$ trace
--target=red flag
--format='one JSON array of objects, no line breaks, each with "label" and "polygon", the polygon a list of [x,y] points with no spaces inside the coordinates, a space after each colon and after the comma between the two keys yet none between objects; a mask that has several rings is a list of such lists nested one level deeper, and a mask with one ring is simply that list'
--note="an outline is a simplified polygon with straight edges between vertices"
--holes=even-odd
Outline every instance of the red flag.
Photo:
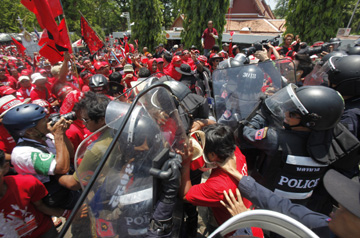
[{"label": "red flag", "polygon": [[39,54],[49,60],[51,64],[54,64],[60,61],[63,61],[64,59],[64,54],[57,49],[55,44],[53,40],[52,42],[51,40],[48,42],[40,49]]},{"label": "red flag", "polygon": [[91,28],[86,20],[82,15],[81,18],[81,33],[83,37],[83,39],[87,45],[91,53],[92,54],[96,52],[104,46],[104,43],[100,40],[95,31]]},{"label": "red flag", "polygon": [[[68,50],[71,55],[72,51],[72,47],[70,41],[69,36],[66,25],[65,20],[64,18],[63,18],[58,27],[58,29],[60,36],[59,42],[61,42],[61,46],[62,46]],[[57,48],[61,51],[65,51],[60,49],[59,49],[58,45]]]},{"label": "red flag", "polygon": [[49,39],[48,34],[46,29],[44,29],[41,36],[40,41],[39,39],[38,45],[41,46],[45,43],[49,41]]},{"label": "red flag", "polygon": [[19,52],[23,55],[24,55],[24,52],[26,49],[22,44],[12,37],[11,37]]},{"label": "red flag", "polygon": [[59,38],[59,33],[57,30],[58,28],[56,23],[54,19],[56,17],[63,13],[63,11],[60,3],[59,0],[21,0],[21,3],[29,10],[35,14],[40,25],[42,29],[46,28],[53,36],[55,41],[58,42]]}]

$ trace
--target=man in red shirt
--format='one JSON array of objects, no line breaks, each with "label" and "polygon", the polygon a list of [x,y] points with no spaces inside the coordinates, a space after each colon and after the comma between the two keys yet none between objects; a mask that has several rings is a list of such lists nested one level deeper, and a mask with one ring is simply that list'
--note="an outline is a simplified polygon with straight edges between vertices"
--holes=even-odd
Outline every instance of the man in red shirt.
[{"label": "man in red shirt", "polygon": [[42,199],[49,193],[45,187],[38,179],[31,175],[27,175],[3,176],[9,171],[9,163],[5,161],[3,151],[0,151],[0,208],[2,218],[0,222],[0,237],[24,237],[28,238],[37,237],[53,237],[57,236],[57,232],[51,220],[50,215],[62,216],[65,217],[69,215],[70,211],[59,208],[51,208],[43,203]]},{"label": "man in red shirt", "polygon": [[29,77],[25,75],[23,75],[19,77],[19,88],[16,92],[16,96],[19,100],[23,101],[28,98],[30,98],[30,94],[33,88],[34,88],[32,85]]},{"label": "man in red shirt", "polygon": [[15,90],[17,89],[17,83],[16,79],[9,75],[6,75],[6,69],[4,67],[0,67],[0,83],[5,86],[9,86]]},{"label": "man in red shirt", "polygon": [[[190,179],[190,172],[191,156],[181,153],[183,156],[183,165],[180,192],[180,196],[186,201],[194,205],[199,206],[211,207],[213,214],[219,226],[232,216],[227,211],[225,207],[221,205],[220,201],[224,199],[224,191],[228,191],[230,188],[234,194],[237,187],[237,181],[229,174],[221,168],[235,160],[237,169],[242,175],[247,175],[247,166],[245,157],[235,145],[235,139],[231,128],[227,126],[219,124],[214,124],[204,128],[205,136],[205,144],[203,152],[203,156],[206,158],[205,163],[207,168],[213,168],[210,176],[205,183],[198,184],[193,186]],[[254,237],[263,233],[256,228],[251,228]],[[248,209],[252,204],[247,199],[243,199],[244,204]]]},{"label": "man in red shirt", "polygon": [[54,96],[47,87],[46,85],[47,83],[47,78],[43,76],[39,73],[35,73],[31,75],[32,81],[35,86],[35,88],[31,91],[30,96],[31,100],[42,99],[47,100],[51,105],[52,106],[58,106],[59,104],[57,100],[56,100]]},{"label": "man in red shirt", "polygon": [[218,33],[216,29],[214,28],[213,27],[213,23],[214,22],[210,21],[208,23],[208,28],[205,29],[202,35],[201,40],[202,46],[204,49],[204,55],[207,56],[208,56],[208,52],[210,52],[210,51],[215,44],[215,40],[218,39]]},{"label": "man in red shirt", "polygon": [[178,81],[179,81],[182,76],[183,75],[175,70],[176,67],[180,67],[182,62],[181,58],[178,56],[174,56],[172,59],[170,66],[167,68],[165,69],[164,67],[164,73],[169,76]]}]

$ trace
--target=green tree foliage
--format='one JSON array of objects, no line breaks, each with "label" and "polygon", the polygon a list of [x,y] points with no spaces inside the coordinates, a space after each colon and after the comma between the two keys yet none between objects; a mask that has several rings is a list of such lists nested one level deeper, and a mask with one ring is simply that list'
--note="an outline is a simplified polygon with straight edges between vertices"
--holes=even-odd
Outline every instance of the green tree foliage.
[{"label": "green tree foliage", "polygon": [[130,6],[131,21],[135,23],[134,24],[131,29],[132,32],[131,35],[132,40],[139,39],[139,46],[140,50],[143,46],[149,47],[147,48],[152,49],[156,46],[161,42],[164,42],[164,35],[162,29],[163,20],[163,16],[160,8],[161,4],[160,0],[132,0]]},{"label": "green tree foliage", "polygon": [[288,6],[289,0],[277,0],[277,2],[274,11],[273,9],[273,13],[277,19],[284,19],[286,17],[288,10]]},{"label": "green tree foliage", "polygon": [[344,17],[343,10],[349,0],[289,0],[289,9],[286,18],[286,26],[287,28],[286,33],[291,33],[295,35],[299,35],[302,40],[311,43],[317,41],[327,41],[331,38],[336,36],[337,31],[339,27],[344,27],[344,23],[343,21]]},{"label": "green tree foliage", "polygon": [[[348,24],[355,7],[358,0],[349,0],[346,5],[344,9],[344,16],[345,14],[344,21],[344,27],[347,27]],[[350,26],[351,30],[351,34],[360,34],[360,4],[359,4],[356,10]]]},{"label": "green tree foliage", "polygon": [[224,29],[226,22],[225,15],[228,11],[230,0],[211,0],[213,1],[205,0],[180,0],[180,6],[181,12],[185,15],[184,24],[183,23],[184,29],[182,33],[182,40],[184,43],[186,48],[190,48],[192,45],[196,45],[201,50],[201,36],[204,30],[207,26],[207,22],[212,19],[214,27],[219,32],[218,44],[220,45],[222,41],[222,33]]},{"label": "green tree foliage", "polygon": [[172,25],[174,21],[178,16],[180,12],[180,10],[178,6],[178,1],[176,0],[160,0],[163,6],[161,6],[161,10],[163,14],[164,21],[164,25],[165,29],[169,29]]}]

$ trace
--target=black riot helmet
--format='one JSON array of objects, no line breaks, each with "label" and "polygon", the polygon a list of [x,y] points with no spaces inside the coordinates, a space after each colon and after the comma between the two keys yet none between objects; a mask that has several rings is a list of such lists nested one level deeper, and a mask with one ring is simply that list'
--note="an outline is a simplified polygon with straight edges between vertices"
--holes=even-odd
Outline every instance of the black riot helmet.
[{"label": "black riot helmet", "polygon": [[248,57],[244,54],[243,53],[239,53],[233,58],[236,60],[244,64],[249,64],[249,62],[250,62]]},{"label": "black riot helmet", "polygon": [[107,91],[108,89],[108,81],[106,77],[102,74],[96,74],[92,76],[89,81],[89,86],[91,90],[91,91],[96,92],[100,92]]},{"label": "black riot helmet", "polygon": [[217,69],[221,69],[232,68],[239,67],[245,64],[241,61],[237,60],[233,58],[229,58],[227,59],[226,59],[220,62],[217,68]]},{"label": "black riot helmet", "polygon": [[328,62],[329,69],[328,72],[328,78],[331,87],[338,91],[344,96],[355,96],[360,95],[360,55],[351,55],[343,57],[331,57]]},{"label": "black riot helmet", "polygon": [[301,115],[300,125],[307,127],[312,130],[318,130],[318,131],[331,129],[338,123],[342,115],[344,108],[344,101],[341,95],[333,89],[323,86],[305,86],[298,88],[295,84],[290,84],[265,100],[265,104],[272,114],[279,118],[284,118],[285,113],[290,112],[295,112]]},{"label": "black riot helmet", "polygon": [[360,46],[352,46],[354,47],[350,47],[348,50],[348,55],[360,55]]},{"label": "black riot helmet", "polygon": [[179,106],[179,102],[183,101],[183,100],[187,95],[191,93],[191,90],[184,84],[178,81],[166,81],[163,83],[170,87],[171,90],[174,95],[175,95],[176,99],[174,101],[177,108]]},{"label": "black riot helmet", "polygon": [[328,54],[323,57],[322,58],[322,64],[326,63],[330,58],[334,56],[339,57],[347,56],[348,54],[344,51],[334,51]]},{"label": "black riot helmet", "polygon": [[248,66],[244,67],[239,71],[237,79],[238,83],[240,86],[239,90],[246,92],[247,90],[259,92],[260,91],[264,81],[264,72],[257,65],[253,64]]}]

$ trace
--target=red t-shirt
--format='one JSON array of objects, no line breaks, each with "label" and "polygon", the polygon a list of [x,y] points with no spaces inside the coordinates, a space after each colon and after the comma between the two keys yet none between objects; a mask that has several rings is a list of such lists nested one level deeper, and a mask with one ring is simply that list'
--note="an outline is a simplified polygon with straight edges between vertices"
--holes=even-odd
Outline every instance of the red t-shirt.
[{"label": "red t-shirt", "polygon": [[0,150],[2,150],[6,153],[11,154],[11,153],[13,149],[16,145],[16,143],[14,139],[9,133],[3,125],[4,124],[0,124]]},{"label": "red t-shirt", "polygon": [[79,102],[84,95],[83,92],[78,91],[74,90],[70,92],[66,95],[66,96],[61,105],[60,110],[60,114],[65,114],[71,112],[75,104],[75,103]]},{"label": "red t-shirt", "polygon": [[179,81],[182,76],[182,74],[176,71],[174,66],[172,64],[166,69],[164,69],[164,73],[167,75],[168,75],[174,79],[178,81]]},{"label": "red t-shirt", "polygon": [[55,97],[53,97],[53,96],[47,88],[45,89],[34,88],[31,92],[30,95],[31,100],[33,101],[39,99],[43,99],[49,102],[49,103],[53,103],[55,101]]},{"label": "red t-shirt", "polygon": [[28,88],[20,87],[16,92],[16,96],[19,100],[23,101],[28,98],[30,98],[30,94],[32,90],[34,87],[32,86]]},{"label": "red t-shirt", "polygon": [[0,79],[0,83],[1,83],[5,86],[9,86],[15,90],[17,89],[17,80],[13,77],[9,75],[5,75],[5,78],[4,79]]},{"label": "red t-shirt", "polygon": [[[15,176],[5,176],[4,181],[7,185],[7,190],[3,198],[0,199],[0,207],[1,215],[3,218],[1,223],[2,229],[0,230],[6,232],[7,237],[24,237],[28,238],[32,237],[36,238],[39,237],[46,232],[53,226],[51,218],[38,210],[36,208],[32,203],[38,201],[47,195],[47,191],[44,185],[32,175],[17,175]],[[0,237],[4,237],[5,233],[0,233]]]},{"label": "red t-shirt", "polygon": [[74,147],[74,151],[76,151],[80,143],[88,136],[92,134],[85,126],[83,123],[80,119],[76,119],[78,120],[73,121],[69,128],[66,132],[66,135],[72,143]]},{"label": "red t-shirt", "polygon": [[[238,184],[237,180],[220,168],[216,168],[212,170],[212,171],[210,176],[205,183],[200,184],[192,186],[186,195],[186,200],[192,204],[196,206],[200,206],[211,207],[215,218],[218,224],[220,225],[232,217],[227,210],[219,201],[224,200],[224,196],[223,192],[231,189],[234,194]],[[238,147],[236,147],[235,154],[236,158],[237,170],[243,175],[247,175],[247,166],[245,156],[243,155]],[[252,204],[248,199],[243,198],[244,205],[249,208]],[[253,234],[255,236],[258,234],[259,228],[252,228]]]},{"label": "red t-shirt", "polygon": [[215,44],[215,38],[210,35],[210,33],[213,33],[214,35],[218,35],[218,33],[216,29],[214,28],[211,29],[213,30],[209,30],[209,28],[206,28],[203,33],[202,36],[203,39],[204,37],[204,49],[211,49]]}]

